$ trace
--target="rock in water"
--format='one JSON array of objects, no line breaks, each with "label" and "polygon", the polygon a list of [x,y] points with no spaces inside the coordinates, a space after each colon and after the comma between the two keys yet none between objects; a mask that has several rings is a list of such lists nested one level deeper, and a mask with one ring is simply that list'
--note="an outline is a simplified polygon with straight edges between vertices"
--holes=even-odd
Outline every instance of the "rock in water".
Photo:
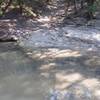
[{"label": "rock in water", "polygon": [[50,94],[49,99],[45,99],[48,100],[94,100],[94,97],[93,99],[92,94],[90,90],[86,87],[82,85],[78,84],[74,84],[72,85],[65,90],[67,91],[63,93],[62,91],[58,90],[56,90],[51,93]]},{"label": "rock in water", "polygon": [[68,91],[65,95],[64,100],[94,100],[92,97],[92,95],[90,91],[89,92],[88,88],[82,85],[76,84],[72,85],[71,87],[69,87]]},{"label": "rock in water", "polygon": [[0,42],[11,42],[19,40],[18,39],[16,36],[12,35],[10,35],[10,33],[6,31],[1,31],[0,29]]}]

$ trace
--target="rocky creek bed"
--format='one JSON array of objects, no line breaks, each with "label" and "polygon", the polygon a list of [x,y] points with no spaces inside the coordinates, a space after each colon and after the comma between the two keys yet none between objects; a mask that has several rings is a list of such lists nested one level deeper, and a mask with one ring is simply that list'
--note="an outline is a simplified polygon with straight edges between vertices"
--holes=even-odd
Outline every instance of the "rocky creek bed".
[{"label": "rocky creek bed", "polygon": [[[32,26],[32,30],[28,30],[20,31],[24,28],[21,28],[17,30],[17,34],[20,38],[18,42],[17,43],[9,42],[4,42],[0,43],[0,98],[3,100],[37,100],[99,100],[100,98],[100,45],[99,47],[100,41],[100,35],[99,26],[83,26],[77,27],[75,26],[53,27],[47,28],[48,23],[47,22],[46,27],[42,26],[40,29],[40,27]],[[29,23],[29,25],[34,25],[34,21],[30,20],[26,23]],[[16,34],[12,34],[15,35],[16,37]]]},{"label": "rocky creek bed", "polygon": [[[46,16],[44,17],[39,18],[41,19],[31,20],[32,19],[27,20],[21,19],[23,18],[16,20],[3,20],[0,22],[5,23],[3,22],[8,23],[10,27],[6,29],[4,29],[5,35],[0,34],[0,36],[4,36],[3,38],[9,39],[13,36],[15,38],[17,38],[18,42],[0,42],[0,99],[3,100],[100,100],[100,20],[95,20],[79,25],[71,24],[74,22],[71,22],[70,26],[69,24],[67,25],[66,23],[61,26],[60,25],[56,25],[56,19],[50,19],[50,17]],[[80,21],[82,20],[78,20],[76,21]]]}]

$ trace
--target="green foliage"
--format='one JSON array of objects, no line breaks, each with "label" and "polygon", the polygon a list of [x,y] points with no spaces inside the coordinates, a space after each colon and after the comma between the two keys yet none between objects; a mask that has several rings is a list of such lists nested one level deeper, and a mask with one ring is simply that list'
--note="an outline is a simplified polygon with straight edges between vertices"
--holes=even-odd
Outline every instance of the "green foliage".
[{"label": "green foliage", "polygon": [[[50,2],[52,3],[51,0],[0,0],[0,15],[4,14],[4,13],[2,9],[8,8],[6,9],[8,9],[10,5],[13,6],[14,8],[18,7],[22,9],[23,9],[23,12],[24,10],[26,14],[28,11],[28,15],[34,15],[32,16],[36,15],[34,13],[38,14],[36,13],[40,11],[39,10],[41,10],[41,8],[39,9],[39,7],[42,7],[45,5],[46,7],[49,1]],[[76,10],[77,10],[77,4],[81,2],[82,1],[82,5],[84,6],[85,4],[85,7],[87,2],[87,8],[86,6],[88,12],[95,13],[96,10],[100,5],[97,4],[100,4],[100,0],[95,0],[99,3],[94,2],[90,4],[88,4],[91,0],[65,0],[65,4],[68,4],[65,6],[69,6],[65,8],[67,8],[73,6],[74,6],[74,8],[72,12]],[[7,8],[7,3],[10,1],[12,1],[11,3]],[[82,10],[84,8],[83,6]],[[37,5],[38,7],[36,7]],[[79,12],[80,14],[80,11]]]},{"label": "green foliage", "polygon": [[97,8],[97,4],[95,3],[92,5],[88,6],[88,11],[94,13],[95,13],[95,12]]}]

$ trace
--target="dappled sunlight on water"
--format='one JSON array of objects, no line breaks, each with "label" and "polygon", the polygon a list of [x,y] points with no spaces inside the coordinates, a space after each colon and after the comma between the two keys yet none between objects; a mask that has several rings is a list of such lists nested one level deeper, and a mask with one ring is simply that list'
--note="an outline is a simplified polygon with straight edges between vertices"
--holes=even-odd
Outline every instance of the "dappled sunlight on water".
[{"label": "dappled sunlight on water", "polygon": [[57,65],[54,63],[48,63],[50,64],[45,64],[40,67],[39,69],[42,70],[49,70],[55,67]]},{"label": "dappled sunlight on water", "polygon": [[[39,57],[39,59],[43,59],[47,57],[48,58],[59,58],[63,57],[61,58],[68,57],[77,57],[81,56],[80,52],[78,51],[68,50],[70,49],[66,50],[68,49],[64,50],[62,50],[55,48],[51,48],[53,49],[47,49],[46,51],[42,52],[43,51],[36,52],[34,51],[32,55],[33,55],[33,59],[35,57]],[[30,55],[31,55],[31,54],[30,53]]]},{"label": "dappled sunlight on water", "polygon": [[93,36],[96,40],[100,41],[100,34],[94,34],[94,36]]},{"label": "dappled sunlight on water", "polygon": [[97,67],[95,66],[100,66],[100,57],[94,56],[90,59],[89,59],[86,61],[85,62],[86,65],[90,65],[90,68],[92,66]]},{"label": "dappled sunlight on water", "polygon": [[[66,98],[76,98],[71,100],[99,100],[100,92],[99,94],[100,83],[99,79],[100,73],[96,74],[97,69],[99,73],[99,56],[94,53],[85,53],[85,54],[79,51],[69,50],[71,49],[45,48],[40,48],[28,49],[22,48],[17,45],[11,44],[9,42],[9,46],[8,44],[0,44],[1,49],[0,50],[0,98],[3,100],[51,100],[51,95],[54,96],[58,95],[57,96],[58,100],[66,100]],[[93,61],[97,63],[91,64],[91,63],[92,59],[96,59]],[[91,71],[91,67],[96,65],[97,65],[95,68],[93,67]],[[81,98],[85,98],[85,99],[81,99]],[[91,99],[86,99],[88,98],[89,98]]]}]

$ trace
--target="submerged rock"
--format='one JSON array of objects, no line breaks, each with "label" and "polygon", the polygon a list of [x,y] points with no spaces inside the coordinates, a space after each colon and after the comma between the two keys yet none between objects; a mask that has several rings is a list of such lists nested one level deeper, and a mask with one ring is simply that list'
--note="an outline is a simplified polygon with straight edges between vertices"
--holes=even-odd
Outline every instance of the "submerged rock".
[{"label": "submerged rock", "polygon": [[86,87],[82,85],[76,84],[71,85],[68,89],[67,88],[65,93],[64,93],[59,90],[57,92],[57,90],[52,92],[48,100],[94,100],[94,98],[92,98],[92,94],[87,87]]}]

